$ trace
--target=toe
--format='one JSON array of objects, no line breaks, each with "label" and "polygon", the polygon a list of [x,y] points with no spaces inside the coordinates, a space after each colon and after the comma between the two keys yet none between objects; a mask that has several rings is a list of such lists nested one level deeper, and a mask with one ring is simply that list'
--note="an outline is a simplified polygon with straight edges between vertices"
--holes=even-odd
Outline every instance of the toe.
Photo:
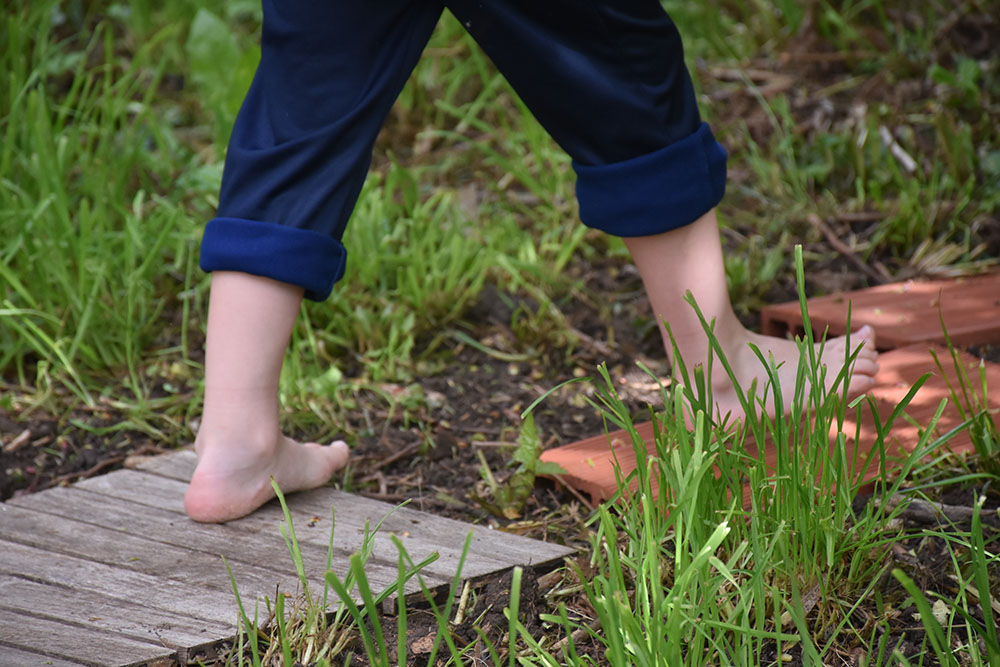
[{"label": "toe", "polygon": [[871,377],[877,374],[879,370],[879,365],[873,360],[865,358],[858,358],[855,362],[852,369],[854,376],[864,376]]},{"label": "toe", "polygon": [[871,391],[875,386],[875,382],[874,378],[868,375],[859,375],[855,374],[850,381],[848,391],[849,394],[855,396]]},{"label": "toe", "polygon": [[325,483],[334,473],[345,466],[349,458],[349,446],[343,441],[338,440],[326,445],[311,442],[304,445],[311,453],[311,457],[317,466],[317,477],[325,477],[321,483]]},{"label": "toe", "polygon": [[876,331],[869,325],[864,325],[852,335],[852,340],[865,342],[865,347],[873,349],[875,348],[876,338]]},{"label": "toe", "polygon": [[337,440],[326,447],[329,461],[332,467],[331,472],[342,469],[348,462],[350,450],[346,442]]}]

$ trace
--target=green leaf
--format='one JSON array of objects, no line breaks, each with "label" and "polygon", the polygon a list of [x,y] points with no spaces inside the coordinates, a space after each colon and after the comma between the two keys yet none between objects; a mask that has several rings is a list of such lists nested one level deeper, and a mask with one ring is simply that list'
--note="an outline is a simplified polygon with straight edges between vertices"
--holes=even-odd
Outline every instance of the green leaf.
[{"label": "green leaf", "polygon": [[542,450],[541,442],[534,422],[533,415],[529,414],[524,420],[522,426],[519,437],[519,445],[512,456],[513,460],[522,464],[529,470],[534,470]]},{"label": "green leaf", "polygon": [[259,46],[245,51],[241,50],[234,33],[224,21],[208,10],[199,9],[192,24],[185,47],[190,64],[192,81],[199,90],[205,108],[214,115],[216,123],[216,141],[220,146],[227,143],[236,115],[253,78],[260,57]]},{"label": "green leaf", "polygon": [[192,77],[197,84],[212,89],[228,89],[231,82],[233,66],[240,60],[241,54],[235,37],[225,22],[210,11],[203,8],[198,10],[191,27],[185,49],[190,62]]},{"label": "green leaf", "polygon": [[563,467],[556,463],[550,462],[539,461],[535,468],[535,475],[560,475],[568,473]]}]

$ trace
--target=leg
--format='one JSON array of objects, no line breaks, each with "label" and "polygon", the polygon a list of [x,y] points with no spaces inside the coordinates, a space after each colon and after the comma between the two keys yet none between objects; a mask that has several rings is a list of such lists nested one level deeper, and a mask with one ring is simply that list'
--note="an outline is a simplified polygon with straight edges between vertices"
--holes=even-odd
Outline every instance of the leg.
[{"label": "leg", "polygon": [[278,387],[282,361],[302,298],[324,300],[344,271],[346,251],[340,240],[367,172],[373,144],[385,116],[413,68],[442,10],[435,1],[317,2],[310,0],[265,0],[261,63],[236,123],[227,155],[218,215],[208,225],[202,240],[201,268],[214,272],[209,312],[204,415],[196,443],[199,461],[185,498],[185,509],[194,520],[220,522],[248,514],[272,497],[271,476],[285,492],[323,485],[347,461],[347,446],[341,441],[329,447],[298,443],[284,437],[279,430]]},{"label": "leg", "polygon": [[203,418],[195,444],[199,462],[185,497],[185,508],[193,520],[211,522],[227,521],[247,514],[275,496],[270,483],[272,476],[282,490],[288,492],[320,486],[347,463],[348,447],[342,440],[325,447],[314,443],[300,444],[283,436],[279,430],[277,393],[282,361],[302,298],[302,288],[243,273],[217,272],[212,279],[206,351],[206,381]]},{"label": "leg", "polygon": [[370,166],[372,148],[385,117],[420,56],[443,8],[434,1],[380,0],[365,2],[298,0],[264,0],[260,64],[234,126],[227,153],[217,216],[208,223],[202,240],[200,265],[204,271],[238,271],[304,287],[304,298],[323,301],[344,271],[347,252],[340,241]]},{"label": "leg", "polygon": [[[573,158],[582,222],[624,239],[639,269],[655,313],[668,320],[688,366],[706,361],[708,342],[697,316],[683,298],[690,289],[707,319],[716,319],[716,332],[742,387],[765,373],[746,343],[753,341],[782,364],[782,391],[791,392],[799,351],[792,342],[758,336],[744,329],[734,315],[728,294],[714,209],[724,194],[726,154],[699,116],[691,80],[685,67],[680,36],[658,0],[553,0],[543,3],[519,0],[485,3],[451,0],[447,3],[501,69],[545,127]],[[870,389],[876,368],[873,333],[863,329],[852,340],[865,343],[848,386],[853,394]],[[712,379],[717,408],[724,413],[741,410],[725,371],[716,363]],[[839,368],[847,341],[839,338],[826,344],[825,357],[832,368]]]},{"label": "leg", "polygon": [[[662,322],[668,322],[680,353],[688,367],[706,363],[709,343],[699,318],[683,297],[690,290],[707,321],[715,320],[714,332],[742,387],[746,389],[757,379],[759,397],[764,391],[767,373],[747,343],[755,343],[766,356],[772,355],[778,365],[784,405],[790,404],[799,358],[799,348],[791,341],[759,335],[745,329],[734,314],[728,293],[717,221],[714,209],[692,224],[654,236],[624,238],[625,242],[640,272],[655,315],[658,319],[668,355],[672,354],[672,347]],[[852,346],[862,345],[848,383],[849,394],[855,396],[871,389],[874,384],[873,376],[878,370],[874,333],[869,327],[864,327],[851,337]],[[717,413],[739,415],[742,410],[728,375],[719,363],[714,363],[712,380]],[[823,351],[823,361],[830,367],[826,380],[830,388],[845,358],[847,339],[843,337],[827,341]],[[773,404],[768,407],[773,414]]]}]

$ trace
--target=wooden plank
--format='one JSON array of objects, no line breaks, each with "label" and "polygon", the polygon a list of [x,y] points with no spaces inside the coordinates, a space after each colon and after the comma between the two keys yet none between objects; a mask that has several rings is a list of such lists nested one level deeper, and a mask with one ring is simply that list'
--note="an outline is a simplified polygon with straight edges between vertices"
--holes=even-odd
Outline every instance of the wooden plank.
[{"label": "wooden plank", "polygon": [[134,468],[138,470],[185,482],[190,480],[197,463],[197,456],[194,450],[190,448],[185,448],[170,453],[156,456],[146,457]]},{"label": "wooden plank", "polygon": [[[244,564],[256,565],[289,576],[294,576],[294,564],[280,533],[277,520],[247,523],[239,525],[197,524],[176,513],[122,499],[120,495],[114,498],[83,489],[70,487],[52,489],[11,500],[10,504],[27,509],[59,515],[72,506],[79,521],[142,536],[167,544],[224,556],[236,572]],[[322,543],[299,538],[306,573],[314,586],[322,586],[321,578],[326,568],[328,537],[323,528],[316,533],[309,528],[299,531],[322,538]],[[373,558],[365,569],[374,590],[379,590],[394,583],[399,575],[396,561],[382,561]],[[346,549],[341,541],[335,544],[333,570],[344,576],[351,553],[357,550],[358,544]],[[426,572],[424,581],[432,588],[450,583],[450,575]],[[143,475],[144,490],[146,481],[153,485],[161,481],[176,485],[173,480],[148,479],[151,475]],[[413,581],[407,585],[407,592],[419,591],[419,582]],[[119,491],[133,487],[116,486]]]},{"label": "wooden plank", "polygon": [[[186,482],[133,471],[121,470],[99,477],[93,478],[78,486],[90,492],[98,492],[114,498],[144,505],[155,510],[160,502],[171,507],[178,521],[191,523],[183,513],[182,503],[176,501],[186,487]],[[309,545],[321,550],[324,559],[314,572],[323,572],[329,539],[330,521],[330,502],[323,502],[315,512],[298,509],[304,495],[333,491],[321,489],[291,496],[290,509],[300,544]],[[248,533],[254,536],[265,534],[279,540],[283,514],[278,504],[270,503],[247,517],[214,528],[226,534]],[[353,512],[338,512],[335,529],[335,548],[341,557],[332,568],[341,575],[345,574],[349,556],[360,549],[363,539],[363,518],[356,517]],[[375,534],[373,555],[370,561],[372,587],[386,586],[397,577],[397,553],[387,533]],[[454,574],[458,556],[453,550],[441,549],[441,558],[424,569],[425,583],[432,589],[450,582]],[[492,560],[487,563],[477,563],[469,577],[498,571],[510,565]],[[410,552],[417,563],[434,549],[427,549],[422,552]],[[391,579],[376,578],[379,569],[391,573]],[[419,581],[411,581],[406,590],[419,590]],[[280,562],[290,562],[286,549]],[[381,506],[377,501],[367,501]]]},{"label": "wooden plank", "polygon": [[197,462],[197,455],[192,449],[183,449],[171,453],[147,458],[135,468],[141,471],[153,473],[165,477],[185,482],[189,481],[195,469]]},{"label": "wooden plank", "polygon": [[[421,512],[407,507],[397,508],[392,505],[327,488],[290,496],[295,509],[313,513],[323,519],[328,516],[330,503],[337,508],[337,528],[343,526],[346,520],[351,522],[351,529],[360,531],[366,518],[374,523],[383,517],[387,517],[382,526],[383,531],[399,535],[410,534],[432,535],[436,538],[450,537],[449,547],[460,550],[471,524]],[[557,561],[573,553],[572,549],[475,525],[472,553],[503,561],[509,564],[536,565]],[[182,450],[177,452],[148,459],[138,466],[138,469],[187,483],[198,459],[192,450]]]},{"label": "wooden plank", "polygon": [[[111,633],[94,630],[76,625],[44,619],[0,608],[0,644],[28,651],[42,649],[46,655],[67,660],[71,660],[98,667],[106,667],[110,665],[129,666],[138,665],[153,660],[173,657],[175,652],[165,647],[130,639]],[[45,646],[33,646],[34,642]]]},{"label": "wooden plank", "polygon": [[220,624],[229,624],[235,629],[237,614],[236,604],[232,593],[190,585],[182,581],[171,580],[134,571],[24,545],[0,538],[0,573],[8,574],[99,594],[121,600],[135,601],[145,606]]},{"label": "wooden plank", "polygon": [[80,667],[84,663],[76,662],[72,662],[62,659],[45,656],[38,653],[24,651],[8,646],[0,647],[2,654],[4,667]]},{"label": "wooden plank", "polygon": [[[231,590],[231,585],[223,563],[219,556],[172,546],[120,531],[111,530],[53,515],[5,504],[0,506],[0,532],[5,539],[47,550],[88,559],[116,567],[225,591]],[[293,594],[297,589],[298,583],[296,577],[244,563],[233,571],[241,594],[252,601],[266,595],[273,596],[276,587]]]},{"label": "wooden plank", "polygon": [[[10,575],[0,575],[0,607],[14,612],[28,614],[56,621],[66,621],[96,630],[110,632],[143,642],[171,647],[198,648],[214,644],[220,639],[232,636],[234,629],[232,625],[201,620],[170,612],[147,607],[132,601],[112,598],[89,591],[34,581]],[[35,639],[36,648],[44,648],[44,637]],[[136,591],[135,599],[141,599],[141,591]]]},{"label": "wooden plank", "polygon": [[514,565],[539,566],[557,562],[575,552],[570,548],[426,513],[406,507],[398,507],[332,489],[321,489],[322,493],[307,493],[296,499],[296,509],[318,515],[323,511],[329,512],[329,504],[333,504],[337,511],[337,524],[339,528],[347,518],[351,528],[360,534],[363,530],[363,521],[369,518],[373,527],[382,518],[381,532],[398,536],[411,555],[436,550],[452,567],[453,572],[467,536],[471,530],[473,536],[464,572],[470,577],[479,576],[473,573],[481,565],[485,573]]},{"label": "wooden plank", "polygon": [[[398,536],[415,562],[434,551],[439,553],[440,559],[427,568],[426,573],[450,579],[454,574],[466,536],[471,529],[475,537],[462,573],[470,579],[517,565],[538,565],[559,560],[572,553],[571,549],[412,510],[323,487],[289,496],[289,506],[299,541],[326,547],[329,536],[329,519],[331,505],[336,509],[335,543],[352,552],[360,548],[367,519],[373,527],[388,514],[380,530],[373,539],[375,557],[390,563],[396,563],[397,553],[389,534]],[[183,512],[181,497],[187,482],[126,470],[120,470],[81,482],[78,487],[138,503],[169,509],[179,514]],[[276,503],[270,503],[249,516],[226,524],[227,528],[277,531],[283,515]]]},{"label": "wooden plank", "polygon": [[[182,452],[151,472],[125,470],[90,479],[73,488],[55,488],[0,505],[0,643],[30,658],[40,653],[85,664],[138,664],[177,652],[183,661],[189,649],[207,649],[235,632],[236,604],[220,554],[230,561],[245,605],[263,595],[273,596],[278,585],[288,593],[297,590],[298,579],[280,532],[283,514],[274,502],[245,518],[222,525],[192,523],[183,512],[183,494],[194,460],[192,452]],[[561,558],[572,550],[323,488],[290,496],[290,507],[307,570],[317,587],[326,562],[331,506],[337,508],[334,569],[345,570],[351,554],[360,547],[366,520],[373,526],[387,516],[373,540],[376,552],[365,569],[374,588],[386,587],[397,579],[397,554],[389,535],[397,535],[416,562],[434,550],[443,556],[423,572],[426,583],[433,588],[444,588],[452,581],[466,536],[471,529],[475,538],[462,575],[471,578],[492,574],[516,564],[537,564]],[[407,591],[417,591],[419,584],[411,581]]]},{"label": "wooden plank", "polygon": [[169,511],[186,517],[183,498],[188,482],[131,470],[123,469],[96,476],[76,483],[74,487],[102,494],[114,498],[118,498]]}]

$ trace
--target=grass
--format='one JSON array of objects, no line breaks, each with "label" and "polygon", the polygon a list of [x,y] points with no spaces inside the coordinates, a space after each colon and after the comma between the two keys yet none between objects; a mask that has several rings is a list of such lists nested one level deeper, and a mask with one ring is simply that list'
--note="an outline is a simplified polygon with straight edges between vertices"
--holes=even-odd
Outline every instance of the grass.
[{"label": "grass", "polygon": [[[2,407],[55,414],[67,428],[98,428],[79,417],[83,410],[114,410],[112,429],[138,429],[167,444],[187,441],[200,404],[200,350],[207,279],[195,268],[200,229],[215,208],[224,143],[256,61],[260,11],[251,2],[15,2],[0,17],[0,257],[0,366],[6,386]],[[862,663],[997,664],[1000,654],[989,592],[997,567],[996,544],[982,526],[982,502],[971,527],[926,532],[950,545],[958,593],[944,600],[883,565],[886,548],[903,539],[885,503],[851,511],[867,461],[829,454],[826,425],[841,424],[849,407],[838,395],[801,391],[795,407],[815,420],[811,429],[787,415],[750,419],[743,430],[726,431],[709,420],[710,387],[690,368],[689,395],[664,395],[655,447],[633,481],[642,490],[654,483],[669,493],[627,495],[595,514],[585,534],[591,563],[565,577],[581,589],[580,605],[554,604],[544,615],[548,636],[528,633],[513,586],[505,638],[482,636],[492,664],[658,664],[765,664],[787,654],[812,665],[832,661],[841,641],[871,646]],[[836,262],[811,219],[828,224],[860,260],[895,277],[969,272],[996,264],[1000,195],[999,58],[978,50],[975,35],[997,27],[985,4],[872,0],[683,3],[665,2],[684,35],[703,111],[731,152],[729,192],[721,205],[730,291],[744,316],[799,282],[813,283]],[[577,224],[570,163],[455,20],[446,16],[392,113],[345,241],[352,254],[347,278],[327,303],[306,305],[286,360],[281,389],[286,427],[323,437],[351,426],[350,439],[399,423],[427,431],[427,396],[415,383],[448,364],[454,344],[475,345],[502,360],[557,359],[572,366],[577,338],[560,309],[569,299],[599,300],[582,284],[580,266],[625,264],[623,245]],[[403,649],[386,645],[376,622],[379,593],[365,589],[363,552],[344,574],[329,576],[315,598],[277,599],[264,611],[274,625],[242,612],[241,641],[252,664],[331,663],[357,637],[370,664],[391,664]],[[996,419],[985,410],[985,381],[961,373],[953,394],[978,449],[978,475],[937,471],[944,481],[996,479]],[[476,339],[468,312],[489,288],[516,304],[509,326],[515,346],[491,346]],[[928,639],[915,658],[880,630],[901,603],[880,598],[891,577],[917,609]],[[609,424],[633,429],[635,419],[605,374],[595,397]],[[440,656],[458,665],[469,657],[448,631],[453,595],[436,614]],[[743,446],[768,436],[780,446],[776,471],[769,471]],[[756,415],[766,387],[744,388],[748,414]],[[387,407],[386,426],[360,420],[375,402]],[[418,575],[419,565],[399,554],[400,583]],[[875,487],[886,498],[901,492],[902,476]],[[798,380],[824,372],[805,353]],[[921,455],[942,446],[927,423]],[[748,512],[736,500],[747,480],[755,491]],[[400,604],[394,622],[405,638],[406,607]],[[871,623],[856,620],[872,605],[880,615]],[[521,495],[495,503],[516,512]],[[688,409],[694,430],[677,427]],[[294,560],[295,537],[289,520],[287,537]]]},{"label": "grass", "polygon": [[[631,434],[637,461],[635,473],[621,481],[619,497],[593,514],[589,564],[571,566],[596,622],[571,617],[563,604],[540,618],[552,626],[545,645],[528,631],[518,615],[521,570],[514,571],[508,608],[505,656],[482,629],[476,628],[493,665],[763,665],[778,656],[794,654],[805,665],[822,665],[844,637],[860,632],[853,615],[887,575],[888,550],[901,536],[894,520],[906,503],[893,503],[910,473],[944,444],[953,433],[931,440],[937,414],[897,476],[877,478],[874,497],[857,512],[850,510],[863,486],[870,461],[850,457],[843,430],[845,412],[851,409],[843,398],[844,370],[829,390],[820,389],[825,368],[814,354],[812,335],[805,335],[794,400],[788,414],[769,418],[755,385],[743,394],[750,418],[738,428],[708,418],[713,403],[697,367],[684,384],[694,390],[663,392],[664,412],[649,411],[655,425],[653,449],[647,449],[607,369],[602,365],[594,402],[610,422]],[[468,657],[473,647],[456,644],[449,621],[459,589],[467,544],[442,608],[422,582],[419,571],[397,539],[399,579],[376,597],[364,576],[365,551],[352,557],[344,581],[332,570],[325,575],[338,600],[331,612],[326,597],[311,599],[287,508],[278,490],[287,521],[282,530],[303,586],[307,619],[350,616],[369,665],[407,664],[405,582],[416,575],[438,627],[428,665],[444,644],[450,665],[483,664]],[[891,574],[907,592],[925,630],[919,664],[932,655],[940,665],[996,665],[1000,660],[989,574],[999,556],[988,550],[981,519],[984,497],[978,497],[969,529],[928,530],[948,542],[959,593],[953,600],[939,595],[933,605],[909,576],[896,567]],[[273,656],[281,649],[282,658],[267,664],[250,646],[252,665],[304,663],[285,628],[280,604],[266,633],[248,618],[239,603],[247,636],[265,635]],[[746,439],[762,438],[764,429],[777,445],[779,456],[772,466]],[[919,389],[919,382],[894,409],[880,433],[886,433]],[[908,666],[914,657],[882,643],[876,651]],[[380,612],[380,602],[390,593],[398,595],[395,620]],[[888,448],[880,434],[870,455],[884,462]],[[395,623],[396,646],[388,646],[382,624]],[[779,383],[772,363],[763,395]],[[242,665],[248,650],[242,648],[230,662]],[[831,429],[839,456],[829,457]],[[802,290],[802,251],[795,258]],[[704,323],[714,348],[720,349],[709,324]],[[535,438],[529,416],[526,439]],[[746,506],[744,487],[753,490]]]}]

